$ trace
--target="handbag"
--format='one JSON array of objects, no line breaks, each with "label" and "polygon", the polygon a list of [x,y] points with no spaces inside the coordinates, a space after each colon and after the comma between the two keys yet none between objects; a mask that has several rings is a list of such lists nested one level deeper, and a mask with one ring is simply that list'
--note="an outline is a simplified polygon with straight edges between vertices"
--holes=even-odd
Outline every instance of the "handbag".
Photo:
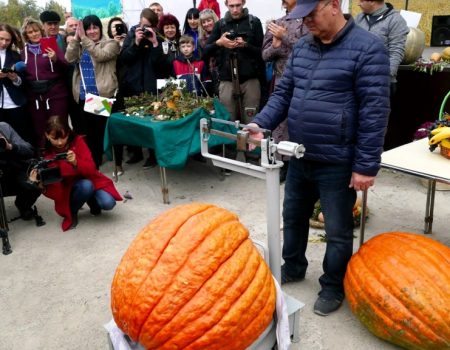
[{"label": "handbag", "polygon": [[113,98],[109,98],[100,96],[90,93],[88,93],[86,87],[84,77],[82,71],[81,65],[79,65],[80,73],[81,78],[84,90],[85,90],[85,98],[84,111],[93,114],[108,117],[111,115],[113,103],[117,99]]}]

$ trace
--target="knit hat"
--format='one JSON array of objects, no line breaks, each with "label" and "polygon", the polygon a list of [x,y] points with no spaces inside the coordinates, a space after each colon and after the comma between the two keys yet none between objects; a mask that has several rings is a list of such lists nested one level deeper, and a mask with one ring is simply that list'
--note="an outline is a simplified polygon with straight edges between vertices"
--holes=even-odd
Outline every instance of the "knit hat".
[{"label": "knit hat", "polygon": [[58,13],[54,11],[48,10],[44,11],[40,14],[40,20],[42,23],[51,22],[60,22],[61,20],[61,19]]}]

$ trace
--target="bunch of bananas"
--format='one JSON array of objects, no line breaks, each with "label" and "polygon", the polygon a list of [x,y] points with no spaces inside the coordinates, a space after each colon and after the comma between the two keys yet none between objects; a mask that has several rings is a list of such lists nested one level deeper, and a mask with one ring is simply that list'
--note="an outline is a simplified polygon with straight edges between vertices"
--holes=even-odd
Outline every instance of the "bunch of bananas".
[{"label": "bunch of bananas", "polygon": [[436,121],[430,129],[428,139],[429,137],[429,148],[431,152],[434,151],[441,142],[446,142],[444,143],[450,142],[446,140],[450,138],[450,119],[446,118],[442,120]]}]

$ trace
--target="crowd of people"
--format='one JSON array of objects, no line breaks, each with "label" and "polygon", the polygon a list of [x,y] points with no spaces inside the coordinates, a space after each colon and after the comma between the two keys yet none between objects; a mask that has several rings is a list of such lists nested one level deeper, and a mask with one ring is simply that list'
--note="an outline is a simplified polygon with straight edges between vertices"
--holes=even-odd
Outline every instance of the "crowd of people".
[{"label": "crowd of people", "polygon": [[[157,92],[157,79],[177,78],[186,80],[188,89],[200,95],[216,96],[229,112],[230,119],[273,130],[277,141],[289,140],[305,145],[306,151],[304,158],[286,161],[284,176],[286,180],[283,215],[284,233],[282,283],[303,280],[308,264],[305,253],[307,247],[309,218],[319,197],[326,220],[327,248],[324,260],[324,274],[319,278],[322,288],[313,310],[321,316],[337,310],[343,299],[343,280],[347,263],[352,254],[353,236],[352,208],[358,190],[367,190],[373,183],[380,166],[380,160],[389,113],[389,97],[394,88],[397,67],[401,60],[408,31],[405,21],[383,0],[359,0],[364,13],[355,19],[342,13],[339,0],[281,0],[287,15],[268,24],[264,33],[262,22],[246,8],[245,0],[224,0],[228,10],[222,18],[217,0],[202,0],[197,8],[190,8],[182,20],[165,11],[159,2],[141,10],[139,22],[129,26],[120,17],[110,18],[106,29],[97,15],[89,15],[80,20],[67,16],[63,33],[58,26],[62,18],[54,11],[43,11],[39,19],[25,18],[21,30],[0,22],[0,122],[0,137],[6,140],[5,153],[14,152],[22,158],[29,155],[31,145],[49,160],[62,153],[66,156],[51,163],[60,168],[62,181],[44,185],[34,170],[26,180],[27,186],[22,186],[16,204],[23,218],[28,218],[30,209],[37,197],[36,188],[54,201],[57,212],[64,218],[62,226],[64,230],[76,227],[78,211],[85,202],[93,215],[112,208],[120,197],[111,181],[98,170],[103,161],[103,138],[107,118],[84,111],[87,94],[116,99],[112,110],[122,110],[125,97]],[[129,164],[144,160],[142,148],[128,146]],[[123,145],[115,145],[117,175],[123,174]],[[143,167],[155,166],[155,153],[149,149],[149,157]],[[263,136],[250,130],[254,138]],[[267,67],[272,68],[267,79]]]}]

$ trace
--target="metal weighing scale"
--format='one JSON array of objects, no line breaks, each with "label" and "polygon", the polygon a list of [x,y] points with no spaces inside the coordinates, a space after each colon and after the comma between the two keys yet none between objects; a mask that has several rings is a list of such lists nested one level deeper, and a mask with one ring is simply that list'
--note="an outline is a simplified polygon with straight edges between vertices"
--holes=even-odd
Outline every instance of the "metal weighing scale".
[{"label": "metal weighing scale", "polygon": [[[279,172],[284,163],[276,159],[276,154],[300,158],[304,155],[304,146],[286,140],[276,144],[270,136],[270,132],[265,129],[250,127],[239,122],[232,122],[214,118],[207,119],[203,118],[200,122],[201,152],[203,157],[211,159],[214,165],[226,169],[266,180],[267,243],[267,247],[259,242],[254,242],[259,246],[263,246],[266,262],[268,259],[270,270],[280,286],[281,284],[281,253],[280,230],[280,193]],[[259,166],[249,163],[227,158],[209,153],[208,148],[208,141],[210,134],[236,140],[236,150],[246,152],[249,144],[261,147],[261,161]],[[291,339],[294,343],[299,341],[299,318],[300,310],[304,307],[303,303],[284,293],[283,293],[289,317],[289,327]],[[272,322],[266,330],[247,350],[267,350],[275,348],[277,343],[275,322]],[[213,129],[212,123],[228,124],[237,130],[236,134]],[[248,130],[261,131],[265,136],[261,141],[250,138]]]},{"label": "metal weighing scale", "polygon": [[[279,172],[283,162],[276,159],[276,154],[299,158],[303,156],[305,150],[303,146],[293,142],[283,141],[277,144],[272,139],[268,130],[250,127],[239,122],[231,122],[213,118],[203,118],[200,122],[201,152],[203,157],[211,159],[214,166],[226,169],[262,179],[266,181],[267,225],[267,246],[261,242],[253,242],[263,250],[265,260],[269,262],[269,266],[274,277],[281,286],[281,254],[280,231],[280,195]],[[237,151],[247,152],[249,143],[261,147],[261,162],[259,166],[244,161],[240,161],[209,153],[208,142],[210,135],[215,135],[226,138],[236,140]],[[295,343],[299,341],[299,326],[300,310],[304,307],[303,303],[284,293],[283,295],[287,308],[291,341]],[[264,350],[277,349],[276,323],[274,319],[267,328],[260,336],[247,350]],[[213,123],[227,124],[236,129],[237,133],[229,133],[211,128]],[[124,340],[131,350],[145,350],[140,344],[131,340],[125,335]],[[264,137],[261,141],[250,138],[248,129],[263,132]],[[115,350],[108,334],[109,350]]]}]

